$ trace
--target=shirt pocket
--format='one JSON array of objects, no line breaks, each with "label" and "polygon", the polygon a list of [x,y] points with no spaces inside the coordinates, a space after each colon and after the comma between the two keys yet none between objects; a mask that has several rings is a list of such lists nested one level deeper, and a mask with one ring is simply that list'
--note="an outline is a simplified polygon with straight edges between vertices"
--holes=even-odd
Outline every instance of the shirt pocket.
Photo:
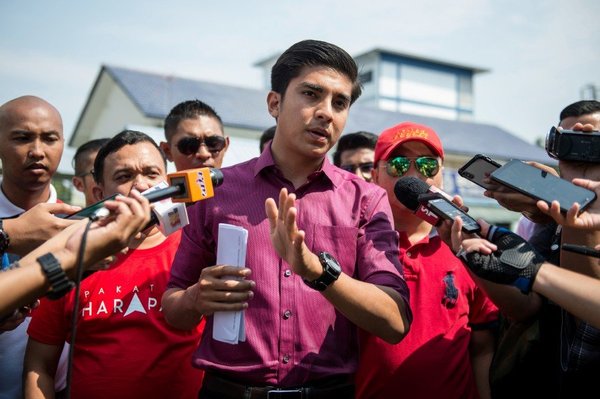
[{"label": "shirt pocket", "polygon": [[354,275],[357,257],[358,228],[349,226],[330,226],[316,224],[305,230],[306,244],[311,251],[317,255],[321,252],[328,252],[337,260],[345,274],[352,276]]}]

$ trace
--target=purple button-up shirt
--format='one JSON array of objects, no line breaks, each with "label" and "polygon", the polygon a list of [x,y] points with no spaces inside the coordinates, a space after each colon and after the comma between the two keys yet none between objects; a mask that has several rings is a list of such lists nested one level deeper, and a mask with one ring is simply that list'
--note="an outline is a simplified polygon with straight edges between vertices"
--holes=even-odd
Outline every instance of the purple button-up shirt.
[{"label": "purple button-up shirt", "polygon": [[297,189],[283,176],[275,165],[270,151],[264,151],[260,157],[222,170],[225,180],[211,199],[199,202],[188,209],[190,223],[184,230],[171,272],[169,287],[187,288],[197,282],[202,268],[215,264],[219,222],[242,226],[249,231],[246,264],[252,271],[251,277],[257,284],[245,315],[246,341],[235,345],[212,340],[212,317],[208,317],[204,335],[193,360],[196,366],[228,375],[234,379],[257,385],[295,386],[328,376],[353,374],[357,370],[358,352],[357,327],[341,314],[318,292],[305,285],[300,277],[292,273],[290,265],[278,256],[271,242],[264,201],[270,197],[278,201],[280,189],[284,187],[297,195],[298,227],[305,231],[305,243],[313,253],[327,251],[335,257],[346,274],[360,280],[393,288],[404,298],[409,319],[408,291],[398,258],[398,237],[393,227],[391,210],[384,190],[334,166],[326,158],[321,170],[310,175],[307,183]]}]

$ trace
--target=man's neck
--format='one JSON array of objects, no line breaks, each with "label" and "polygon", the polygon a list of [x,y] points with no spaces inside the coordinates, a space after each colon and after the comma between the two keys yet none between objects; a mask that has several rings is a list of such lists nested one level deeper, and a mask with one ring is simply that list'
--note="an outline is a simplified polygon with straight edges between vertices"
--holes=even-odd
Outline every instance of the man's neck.
[{"label": "man's neck", "polygon": [[2,190],[7,199],[14,205],[26,211],[38,204],[47,202],[50,197],[50,184],[44,185],[41,189],[25,190],[20,187],[14,186],[3,179],[2,184]]},{"label": "man's neck", "polygon": [[430,234],[433,228],[430,224],[411,214],[407,215],[398,215],[398,218],[394,214],[395,227],[396,231],[406,233],[411,244],[412,245],[422,240],[422,239]]},{"label": "man's neck", "polygon": [[319,170],[324,162],[324,158],[318,158],[308,159],[304,157],[301,157],[296,154],[284,154],[280,155],[279,152],[272,147],[272,155],[275,163],[285,178],[291,182],[296,189],[306,183],[309,175]]}]

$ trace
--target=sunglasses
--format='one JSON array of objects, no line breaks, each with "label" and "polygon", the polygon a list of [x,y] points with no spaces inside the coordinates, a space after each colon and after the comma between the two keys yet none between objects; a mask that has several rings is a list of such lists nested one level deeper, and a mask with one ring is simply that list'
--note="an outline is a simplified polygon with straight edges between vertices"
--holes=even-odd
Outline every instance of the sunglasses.
[{"label": "sunglasses", "polygon": [[210,153],[215,154],[223,150],[226,144],[226,140],[225,137],[218,135],[210,136],[203,139],[196,137],[185,137],[178,141],[176,145],[177,149],[184,155],[191,155],[197,152],[201,145],[205,145],[207,149]]},{"label": "sunglasses", "polygon": [[373,162],[364,162],[366,163],[353,164],[341,165],[340,168],[351,173],[355,173],[358,169],[359,170],[361,175],[366,178],[370,178],[371,174],[374,164]]},{"label": "sunglasses", "polygon": [[398,156],[392,159],[391,159],[386,162],[386,171],[390,177],[396,177],[403,176],[410,168],[411,163],[414,162],[415,167],[420,174],[428,178],[435,176],[439,170],[439,162],[437,158],[424,156],[418,157],[410,157]]}]

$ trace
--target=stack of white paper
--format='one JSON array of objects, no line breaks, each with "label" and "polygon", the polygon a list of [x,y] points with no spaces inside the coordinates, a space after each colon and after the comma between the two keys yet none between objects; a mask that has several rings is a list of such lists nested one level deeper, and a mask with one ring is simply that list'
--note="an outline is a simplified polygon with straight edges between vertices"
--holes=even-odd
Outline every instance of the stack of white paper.
[{"label": "stack of white paper", "polygon": [[[220,223],[219,226],[217,255],[216,264],[223,264],[235,266],[244,267],[245,265],[248,231],[243,228],[238,226]],[[229,311],[227,312],[215,312],[213,316],[213,339],[230,344],[236,344],[240,341],[246,341],[244,311]]]}]

